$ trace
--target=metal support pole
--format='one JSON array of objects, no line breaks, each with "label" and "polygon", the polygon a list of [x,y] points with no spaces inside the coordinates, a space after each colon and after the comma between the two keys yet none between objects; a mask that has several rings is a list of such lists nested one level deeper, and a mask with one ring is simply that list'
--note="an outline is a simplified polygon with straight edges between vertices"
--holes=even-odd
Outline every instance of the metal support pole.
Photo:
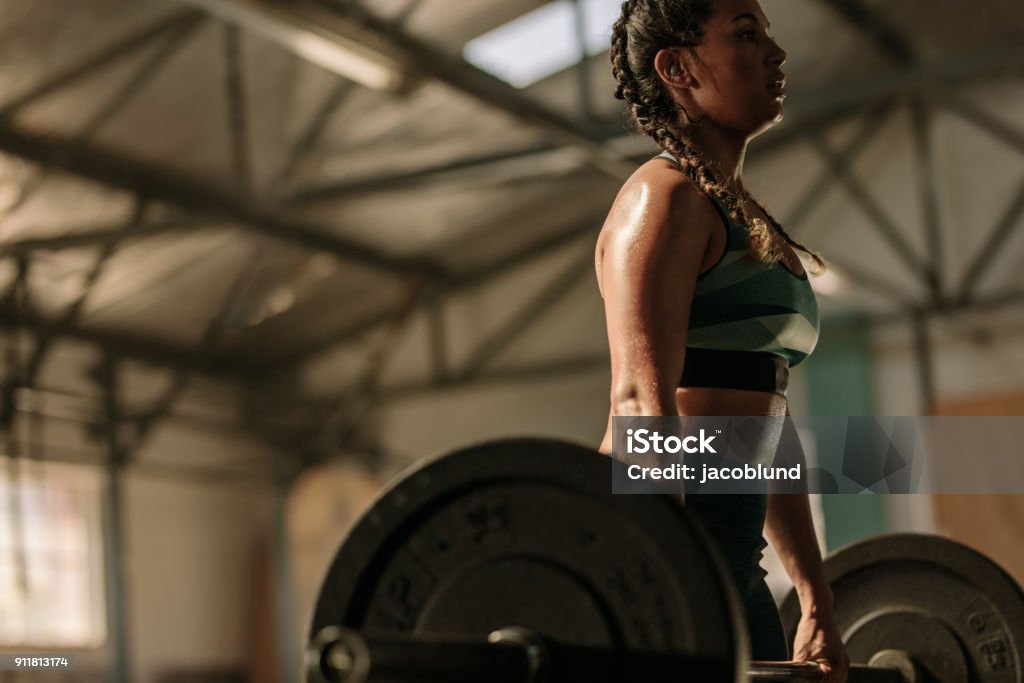
[{"label": "metal support pole", "polygon": [[592,87],[588,65],[588,54],[586,42],[586,19],[584,9],[584,0],[573,0],[574,24],[575,36],[579,52],[579,60],[576,67],[578,91],[578,95],[580,103],[580,110],[584,121],[590,122],[594,119],[592,91]]},{"label": "metal support pole", "polygon": [[[3,350],[5,375],[0,382],[0,447],[6,458],[6,474],[9,490],[7,513],[11,543],[15,589],[22,596],[27,596],[29,589],[27,551],[24,535],[22,483],[23,479],[21,443],[18,432],[18,417],[15,402],[24,372],[21,345],[21,334],[16,331],[5,339],[6,345]],[[17,259],[17,274],[5,296],[17,309],[28,303],[27,283],[29,264],[25,258]]]},{"label": "metal support pole", "polygon": [[106,467],[106,560],[105,564],[108,635],[111,649],[111,666],[109,679],[114,683],[126,683],[130,680],[129,669],[129,648],[127,628],[127,601],[124,571],[123,496],[121,485],[121,466],[112,460],[108,460]]},{"label": "metal support pole", "polygon": [[105,412],[101,435],[105,439],[108,451],[106,466],[106,508],[105,523],[106,555],[105,568],[108,635],[111,651],[111,663],[109,680],[113,683],[127,683],[130,679],[130,646],[128,630],[128,600],[124,566],[125,556],[122,477],[126,456],[119,435],[120,408],[118,400],[117,373],[116,360],[106,355],[96,370],[96,378],[103,388],[104,394]]},{"label": "metal support pole", "polygon": [[932,344],[929,332],[929,319],[927,313],[917,309],[912,315],[912,322],[915,346],[915,357],[919,377],[920,414],[929,415],[935,410],[936,398]]},{"label": "metal support pole", "polygon": [[282,683],[299,683],[300,666],[299,653],[299,645],[296,640],[297,627],[295,623],[295,600],[292,581],[287,523],[287,502],[292,478],[280,478],[274,490],[273,511],[273,522],[274,541],[273,545],[274,567],[274,581],[277,642],[279,650],[279,678]]}]

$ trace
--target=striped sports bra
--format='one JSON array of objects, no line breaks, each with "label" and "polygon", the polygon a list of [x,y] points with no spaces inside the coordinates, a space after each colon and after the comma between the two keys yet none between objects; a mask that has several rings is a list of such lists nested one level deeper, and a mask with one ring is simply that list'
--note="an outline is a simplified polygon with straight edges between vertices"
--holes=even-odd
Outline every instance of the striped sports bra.
[{"label": "striped sports bra", "polygon": [[[686,345],[690,348],[726,351],[768,352],[784,358],[790,367],[797,365],[809,356],[817,343],[820,327],[819,309],[806,272],[800,277],[779,262],[770,265],[754,260],[749,251],[749,237],[745,226],[734,220],[715,199],[711,199],[726,228],[726,248],[720,260],[711,268],[698,276],[689,321]],[[678,166],[674,158],[666,153],[659,156]]]}]

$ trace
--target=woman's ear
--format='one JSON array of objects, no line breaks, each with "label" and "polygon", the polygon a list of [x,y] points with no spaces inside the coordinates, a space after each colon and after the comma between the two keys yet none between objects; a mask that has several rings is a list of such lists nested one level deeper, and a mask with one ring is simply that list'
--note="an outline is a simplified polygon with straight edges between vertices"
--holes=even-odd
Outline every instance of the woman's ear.
[{"label": "woman's ear", "polygon": [[675,89],[685,89],[697,87],[697,82],[693,76],[690,66],[690,61],[682,48],[674,47],[672,48],[664,48],[658,51],[654,59],[654,66],[657,74],[665,85]]}]

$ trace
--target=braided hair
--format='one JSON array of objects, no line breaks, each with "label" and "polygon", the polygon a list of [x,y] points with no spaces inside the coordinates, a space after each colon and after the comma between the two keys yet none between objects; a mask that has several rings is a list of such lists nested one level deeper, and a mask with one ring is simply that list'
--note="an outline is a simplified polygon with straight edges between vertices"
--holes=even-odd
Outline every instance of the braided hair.
[{"label": "braided hair", "polygon": [[[726,188],[711,165],[689,139],[688,130],[693,124],[685,111],[678,106],[654,70],[655,56],[660,49],[673,46],[695,47],[703,40],[703,26],[713,12],[714,0],[627,0],[622,4],[621,15],[612,28],[611,52],[612,72],[617,84],[614,96],[626,102],[631,123],[637,130],[650,137],[663,149],[675,157],[687,178],[706,194],[719,202],[734,219],[748,226],[751,252],[757,260],[772,264],[779,260],[780,252],[773,231],[795,248],[807,253],[814,263],[813,273],[818,275],[825,270],[824,261],[818,254],[792,239],[762,205],[747,193],[742,199]],[[763,210],[771,224],[749,214],[745,207],[744,197]]]}]

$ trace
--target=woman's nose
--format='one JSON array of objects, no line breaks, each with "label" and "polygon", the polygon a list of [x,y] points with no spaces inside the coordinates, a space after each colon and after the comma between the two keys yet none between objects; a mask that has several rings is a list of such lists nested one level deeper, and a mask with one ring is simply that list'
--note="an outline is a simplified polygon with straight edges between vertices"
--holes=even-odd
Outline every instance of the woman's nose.
[{"label": "woman's nose", "polygon": [[775,66],[782,66],[787,61],[788,57],[787,53],[772,39],[772,45],[775,49],[771,52],[770,63]]}]

